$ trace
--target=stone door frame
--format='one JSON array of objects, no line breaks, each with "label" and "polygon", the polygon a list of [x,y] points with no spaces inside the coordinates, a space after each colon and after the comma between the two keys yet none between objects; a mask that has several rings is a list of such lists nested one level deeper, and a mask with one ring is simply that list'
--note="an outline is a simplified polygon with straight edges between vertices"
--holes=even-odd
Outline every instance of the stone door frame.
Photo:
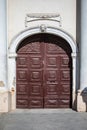
[{"label": "stone door frame", "polygon": [[17,55],[16,51],[18,46],[20,45],[21,41],[27,37],[29,37],[29,36],[41,33],[45,32],[44,33],[52,34],[58,36],[59,36],[67,41],[67,42],[70,46],[72,50],[71,57],[72,55],[72,108],[76,107],[74,105],[76,101],[76,91],[78,88],[78,78],[77,80],[78,74],[77,76],[78,72],[77,73],[78,69],[77,71],[78,67],[78,55],[77,57],[78,50],[75,42],[71,36],[65,32],[59,29],[52,27],[45,27],[45,24],[44,26],[31,28],[28,29],[23,31],[16,36],[12,41],[9,47],[8,52],[8,89],[11,93],[11,110],[17,109],[16,108],[16,60],[15,60],[17,56]]}]

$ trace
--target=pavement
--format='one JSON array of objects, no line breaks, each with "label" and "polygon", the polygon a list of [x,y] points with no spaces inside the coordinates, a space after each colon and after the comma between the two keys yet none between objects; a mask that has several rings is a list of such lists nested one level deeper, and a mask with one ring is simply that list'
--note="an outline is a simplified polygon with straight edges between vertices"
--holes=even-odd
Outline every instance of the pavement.
[{"label": "pavement", "polygon": [[17,110],[12,112],[0,114],[0,130],[87,130],[87,112],[77,112],[70,109],[37,109],[33,110],[29,109],[31,110]]}]

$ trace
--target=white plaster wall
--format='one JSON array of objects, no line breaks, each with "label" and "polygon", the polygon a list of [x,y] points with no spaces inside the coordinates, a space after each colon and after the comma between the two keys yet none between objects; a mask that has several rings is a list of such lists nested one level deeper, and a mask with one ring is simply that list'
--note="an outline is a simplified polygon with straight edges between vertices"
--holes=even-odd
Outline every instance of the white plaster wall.
[{"label": "white plaster wall", "polygon": [[6,34],[7,36],[6,32],[7,34],[6,30],[7,32],[6,25],[6,0],[0,0],[0,89],[4,87],[7,87],[6,78],[6,65],[7,67],[6,59],[6,53],[7,49],[6,45],[7,43],[7,39]]},{"label": "white plaster wall", "polygon": [[[76,39],[76,0],[8,0],[8,30],[9,34],[8,35],[9,39],[9,43],[10,43],[13,37],[25,29],[25,18],[26,14],[31,13],[59,13],[61,15],[62,21],[62,25],[61,29],[65,30],[68,33]],[[55,27],[55,24],[54,25]]]}]

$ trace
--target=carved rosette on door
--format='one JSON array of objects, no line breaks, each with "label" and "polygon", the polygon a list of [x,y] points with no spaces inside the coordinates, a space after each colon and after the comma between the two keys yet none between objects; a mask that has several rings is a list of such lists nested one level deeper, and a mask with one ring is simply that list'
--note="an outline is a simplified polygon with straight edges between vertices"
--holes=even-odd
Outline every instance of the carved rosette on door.
[{"label": "carved rosette on door", "polygon": [[70,106],[70,84],[71,86],[70,79],[70,69],[71,69],[69,64],[71,64],[70,61],[71,59],[63,48],[57,45],[52,43],[42,42],[34,42],[27,44],[20,48],[17,53],[18,54],[17,61],[17,108],[69,108]]}]

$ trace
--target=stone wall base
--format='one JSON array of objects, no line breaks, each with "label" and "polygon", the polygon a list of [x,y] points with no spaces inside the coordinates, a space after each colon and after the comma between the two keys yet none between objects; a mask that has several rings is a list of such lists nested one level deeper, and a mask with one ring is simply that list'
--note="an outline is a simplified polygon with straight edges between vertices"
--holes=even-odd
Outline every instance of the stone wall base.
[{"label": "stone wall base", "polygon": [[9,95],[10,97],[9,92],[5,91],[0,91],[0,112],[8,112],[10,108],[10,104],[8,103],[10,98]]},{"label": "stone wall base", "polygon": [[15,100],[15,93],[7,91],[0,91],[0,113],[7,112],[11,111],[16,109]]},{"label": "stone wall base", "polygon": [[[8,112],[16,109],[16,99],[15,101],[16,97],[15,99],[16,95],[14,91],[11,92],[7,91],[0,91],[0,111],[1,113],[6,112]],[[87,110],[87,95],[82,95],[82,92],[79,90],[77,94],[77,96],[74,92],[73,94],[72,97],[73,95],[72,100],[73,98],[72,105],[72,109],[76,110],[76,108],[78,112],[86,112]]]},{"label": "stone wall base", "polygon": [[77,111],[80,112],[87,112],[87,95],[82,94],[82,92],[83,91],[79,90],[77,96]]}]

